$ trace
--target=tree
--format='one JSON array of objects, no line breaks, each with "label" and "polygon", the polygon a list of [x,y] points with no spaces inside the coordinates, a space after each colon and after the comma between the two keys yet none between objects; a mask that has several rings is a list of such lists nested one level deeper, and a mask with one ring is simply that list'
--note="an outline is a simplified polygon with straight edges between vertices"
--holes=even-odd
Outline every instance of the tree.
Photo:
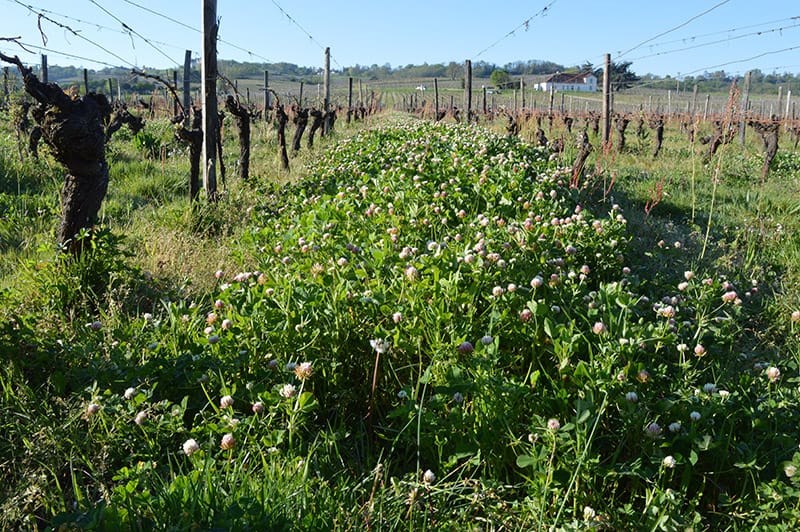
[{"label": "tree", "polygon": [[511,77],[507,71],[503,69],[497,69],[492,72],[490,77],[490,81],[495,87],[500,88],[505,88],[512,82]]},{"label": "tree", "polygon": [[[610,78],[612,90],[617,91],[629,88],[641,78],[629,69],[633,62],[626,61],[619,63],[610,62]],[[604,69],[599,67],[594,73],[597,78],[599,83],[603,83]]]}]

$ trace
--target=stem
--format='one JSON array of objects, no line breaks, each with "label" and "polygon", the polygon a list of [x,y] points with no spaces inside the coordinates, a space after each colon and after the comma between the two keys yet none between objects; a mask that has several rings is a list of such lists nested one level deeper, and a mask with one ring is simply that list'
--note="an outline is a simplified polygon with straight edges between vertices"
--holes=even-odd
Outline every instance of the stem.
[{"label": "stem", "polygon": [[719,153],[717,164],[715,167],[714,174],[712,180],[712,189],[711,202],[709,210],[709,216],[706,231],[700,256],[701,261],[703,259],[706,251],[708,242],[710,235],[710,230],[712,224],[716,193],[719,181],[719,176],[721,168],[721,163],[722,157]]}]

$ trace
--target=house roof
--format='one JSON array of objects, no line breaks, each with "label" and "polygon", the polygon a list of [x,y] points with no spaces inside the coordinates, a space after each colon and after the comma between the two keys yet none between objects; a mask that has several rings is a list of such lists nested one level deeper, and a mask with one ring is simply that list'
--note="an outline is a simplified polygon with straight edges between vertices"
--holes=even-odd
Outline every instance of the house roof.
[{"label": "house roof", "polygon": [[554,83],[570,83],[581,84],[585,83],[585,78],[592,74],[589,72],[583,72],[579,73],[559,73],[553,74],[547,77],[543,82]]}]

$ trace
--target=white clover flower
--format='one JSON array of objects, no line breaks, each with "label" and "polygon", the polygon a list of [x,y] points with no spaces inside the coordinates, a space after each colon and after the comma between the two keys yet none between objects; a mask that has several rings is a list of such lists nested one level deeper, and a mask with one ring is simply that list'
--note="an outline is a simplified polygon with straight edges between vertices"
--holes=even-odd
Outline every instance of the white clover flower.
[{"label": "white clover flower", "polygon": [[398,398],[402,400],[404,400],[408,398],[408,393],[404,390],[400,390],[397,394]]},{"label": "white clover flower", "polygon": [[294,372],[298,379],[303,380],[310,378],[313,372],[312,364],[309,362],[303,362],[295,367]]},{"label": "white clover flower", "polygon": [[252,410],[254,414],[262,414],[265,409],[263,402],[259,401],[258,401],[252,405]]},{"label": "white clover flower", "polygon": [[591,520],[595,518],[596,514],[595,510],[591,507],[589,506],[585,506],[583,510],[583,517],[585,521]]},{"label": "white clover flower", "polygon": [[403,317],[401,312],[396,312],[392,315],[392,319],[394,323],[399,323],[402,321]]},{"label": "white clover flower", "polygon": [[724,293],[721,299],[722,299],[723,302],[728,303],[734,302],[736,301],[738,296],[737,295],[736,291],[731,290]]},{"label": "white clover flower", "polygon": [[453,401],[458,404],[462,404],[464,400],[464,396],[459,392],[455,392],[452,397]]},{"label": "white clover flower", "polygon": [[230,407],[232,407],[234,400],[231,395],[224,395],[220,400],[220,408],[222,409]]},{"label": "white clover flower", "polygon": [[279,392],[281,396],[287,399],[294,397],[296,393],[296,389],[294,385],[290,384],[286,384],[282,386]]},{"label": "white clover flower", "polygon": [[676,346],[677,351],[678,351],[681,353],[688,351],[689,348],[687,344],[683,343],[681,343]]},{"label": "white clover flower", "polygon": [[677,463],[676,459],[671,455],[667,455],[662,461],[662,465],[667,468],[672,468],[676,467]]},{"label": "white clover flower", "polygon": [[547,421],[547,428],[552,431],[557,431],[560,427],[560,423],[557,419],[553,418],[552,418]]},{"label": "white clover flower", "polygon": [[290,372],[294,372],[295,368],[297,367],[297,363],[293,362],[288,362],[285,366],[285,371]]},{"label": "white clover flower", "polygon": [[140,411],[135,417],[134,422],[135,424],[140,426],[146,421],[147,417],[147,413],[143,411]]},{"label": "white clover flower", "polygon": [[706,351],[705,347],[701,344],[697,344],[694,349],[694,352],[696,356],[701,357],[705,355]]},{"label": "white clover flower", "polygon": [[492,290],[492,295],[495,297],[500,297],[505,291],[502,287],[498,286],[495,286]]},{"label": "white clover flower", "polygon": [[702,417],[700,413],[696,411],[692,411],[689,416],[692,421],[699,421],[701,418]]},{"label": "white clover flower", "polygon": [[99,412],[100,408],[101,408],[99,404],[95,403],[90,403],[87,408],[85,413],[89,416],[91,416]]},{"label": "white clover flower", "polygon": [[431,484],[435,481],[436,477],[434,473],[429,469],[424,472],[423,477],[423,481],[427,484]]},{"label": "white clover flower", "polygon": [[680,422],[677,421],[672,423],[668,426],[669,431],[673,433],[677,433],[681,431],[682,426]]},{"label": "white clover flower", "polygon": [[766,374],[770,382],[774,383],[780,379],[781,375],[780,371],[777,367],[771,366],[766,369]]},{"label": "white clover flower", "polygon": [[605,324],[603,322],[599,321],[593,325],[593,326],[592,330],[594,334],[601,335],[607,332],[607,328]]},{"label": "white clover flower", "polygon": [[480,341],[482,345],[487,346],[492,344],[493,342],[493,337],[489,335],[484,335],[481,339]]},{"label": "white clover flower", "polygon": [[721,399],[726,399],[730,396],[730,392],[726,390],[719,390],[718,392]]},{"label": "white clover flower", "polygon": [[222,438],[220,446],[223,450],[228,450],[232,449],[235,445],[235,440],[233,434],[227,432]]},{"label": "white clover flower", "polygon": [[712,394],[716,392],[717,390],[717,386],[713,383],[708,383],[704,384],[703,389],[705,393]]},{"label": "white clover flower", "polygon": [[136,394],[136,390],[134,387],[130,387],[125,390],[125,391],[123,395],[125,399],[129,400],[133,398]]},{"label": "white clover flower", "polygon": [[391,346],[390,341],[383,339],[373,339],[369,341],[371,346],[377,353],[381,354],[386,353]]},{"label": "white clover flower", "polygon": [[199,446],[195,439],[190,438],[183,443],[182,448],[183,452],[188,456],[200,450]]},{"label": "white clover flower", "polygon": [[142,316],[145,321],[148,322],[152,321],[153,316],[151,313],[147,312],[144,312]]},{"label": "white clover flower", "polygon": [[797,467],[793,464],[788,464],[784,465],[784,471],[785,475],[789,478],[791,478],[795,475],[797,471]]},{"label": "white clover flower", "polygon": [[629,402],[634,403],[638,402],[639,398],[637,393],[633,391],[630,391],[625,394],[625,399]]}]

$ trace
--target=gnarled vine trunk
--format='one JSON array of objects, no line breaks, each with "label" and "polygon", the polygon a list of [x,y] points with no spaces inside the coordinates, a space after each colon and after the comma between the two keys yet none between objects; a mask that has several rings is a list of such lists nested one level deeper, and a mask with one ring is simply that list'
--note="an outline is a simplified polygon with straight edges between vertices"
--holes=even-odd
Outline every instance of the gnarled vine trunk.
[{"label": "gnarled vine trunk", "polygon": [[10,57],[0,54],[0,59],[16,65],[22,76],[25,89],[39,104],[32,114],[41,130],[42,139],[50,146],[53,155],[67,170],[62,192],[62,217],[58,232],[58,242],[73,254],[80,254],[85,241],[76,237],[84,230],[90,228],[96,223],[101,204],[107,192],[109,180],[109,169],[105,155],[105,140],[104,123],[112,109],[105,96],[92,93],[80,98],[71,98],[55,83],[43,83],[16,57]]},{"label": "gnarled vine trunk", "polygon": [[226,109],[233,115],[238,131],[240,149],[239,164],[239,176],[243,181],[247,181],[249,177],[250,147],[251,138],[250,121],[250,115],[248,110],[235,98],[231,94],[226,98],[225,105]]}]

